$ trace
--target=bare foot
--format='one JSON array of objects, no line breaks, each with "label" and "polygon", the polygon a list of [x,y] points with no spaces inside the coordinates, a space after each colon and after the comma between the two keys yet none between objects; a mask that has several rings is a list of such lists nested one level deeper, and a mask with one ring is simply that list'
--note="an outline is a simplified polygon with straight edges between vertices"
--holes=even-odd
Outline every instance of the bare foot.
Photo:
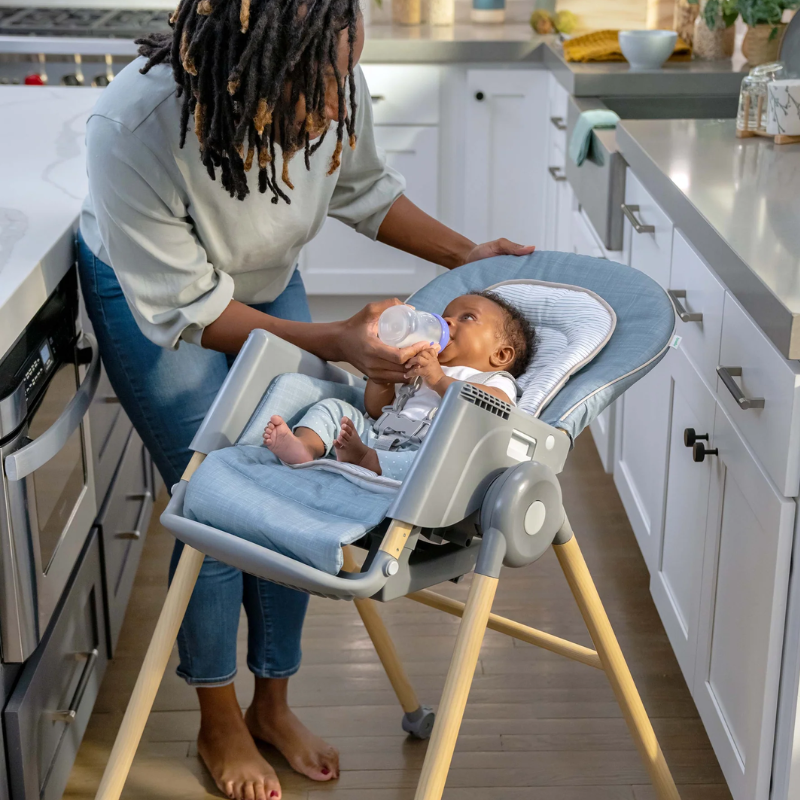
[{"label": "bare foot", "polygon": [[377,452],[362,441],[352,421],[346,417],[342,417],[340,434],[334,442],[336,457],[339,462],[355,464],[363,467],[381,475],[381,470]]},{"label": "bare foot", "polygon": [[[200,706],[204,709],[198,741],[198,753],[205,764],[220,791],[233,800],[279,800],[282,795],[280,784],[275,772],[260,753],[236,703],[234,693],[234,703],[232,707],[227,704],[213,703],[211,713],[207,703]],[[200,691],[220,691],[213,689]]]},{"label": "bare foot", "polygon": [[302,464],[313,460],[318,457],[309,444],[294,434],[283,419],[276,414],[271,419],[264,432],[263,439],[265,446],[286,464]]},{"label": "bare foot", "polygon": [[246,713],[245,720],[252,736],[274,746],[286,759],[291,767],[297,772],[317,781],[327,781],[339,778],[339,755],[337,750],[315,735],[305,727],[288,706],[279,709],[271,708],[268,712],[256,710],[256,700]]}]

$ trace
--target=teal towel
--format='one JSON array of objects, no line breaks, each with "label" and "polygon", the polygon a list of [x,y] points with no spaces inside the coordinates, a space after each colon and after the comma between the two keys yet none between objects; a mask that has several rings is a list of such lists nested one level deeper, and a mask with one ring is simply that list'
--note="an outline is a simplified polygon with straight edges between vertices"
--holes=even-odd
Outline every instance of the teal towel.
[{"label": "teal towel", "polygon": [[569,156],[577,166],[580,166],[589,154],[592,130],[596,128],[615,128],[620,118],[615,112],[605,109],[593,109],[581,113],[573,131],[569,147]]}]

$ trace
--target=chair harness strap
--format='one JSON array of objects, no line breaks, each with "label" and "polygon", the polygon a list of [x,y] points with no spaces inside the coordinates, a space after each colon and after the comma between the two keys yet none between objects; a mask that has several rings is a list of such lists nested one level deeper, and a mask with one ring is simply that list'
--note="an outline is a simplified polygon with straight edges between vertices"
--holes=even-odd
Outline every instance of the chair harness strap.
[{"label": "chair harness strap", "polygon": [[[423,420],[415,420],[403,415],[402,411],[410,398],[419,390],[423,382],[418,376],[412,383],[403,385],[397,390],[394,404],[384,407],[382,415],[373,423],[372,429],[377,437],[374,446],[376,450],[389,451],[408,444],[419,445],[427,433],[438,408],[433,408]],[[484,384],[492,377],[500,375],[508,377],[516,383],[512,375],[505,371],[479,373],[469,379],[469,383]]]}]

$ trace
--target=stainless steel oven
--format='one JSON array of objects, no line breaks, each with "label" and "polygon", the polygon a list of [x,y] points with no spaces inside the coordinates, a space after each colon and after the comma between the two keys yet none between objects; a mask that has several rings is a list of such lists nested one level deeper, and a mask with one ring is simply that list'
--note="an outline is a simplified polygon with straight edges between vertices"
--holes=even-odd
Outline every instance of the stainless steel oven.
[{"label": "stainless steel oven", "polygon": [[97,512],[86,414],[97,388],[100,372],[96,341],[88,333],[79,338],[77,330],[78,307],[77,276],[73,267],[12,348],[0,362],[0,463],[3,467],[0,494],[0,644],[4,663],[22,662],[31,655],[45,631],[77,561]]}]

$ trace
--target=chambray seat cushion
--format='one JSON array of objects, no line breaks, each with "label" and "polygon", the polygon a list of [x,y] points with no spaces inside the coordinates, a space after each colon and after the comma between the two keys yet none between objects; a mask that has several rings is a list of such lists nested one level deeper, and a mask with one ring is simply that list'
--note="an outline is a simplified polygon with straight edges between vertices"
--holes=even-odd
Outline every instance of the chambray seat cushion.
[{"label": "chambray seat cushion", "polygon": [[[530,368],[519,380],[518,407],[575,436],[613,399],[654,365],[665,351],[674,327],[673,306],[661,288],[645,275],[622,265],[572,254],[536,253],[524,258],[500,257],[465,266],[439,277],[409,299],[417,308],[440,313],[453,298],[468,292],[491,288],[523,311],[539,331],[539,351]],[[260,442],[264,428],[272,414],[280,414],[293,426],[313,403],[326,397],[339,397],[363,409],[363,389],[290,374],[275,378],[235,446],[212,452],[195,473],[187,488],[183,512],[187,517],[241,537],[334,575],[342,570],[342,546],[355,542],[384,519],[400,482],[377,478],[370,472],[356,468],[344,473],[330,460],[302,469],[284,467]]]}]

